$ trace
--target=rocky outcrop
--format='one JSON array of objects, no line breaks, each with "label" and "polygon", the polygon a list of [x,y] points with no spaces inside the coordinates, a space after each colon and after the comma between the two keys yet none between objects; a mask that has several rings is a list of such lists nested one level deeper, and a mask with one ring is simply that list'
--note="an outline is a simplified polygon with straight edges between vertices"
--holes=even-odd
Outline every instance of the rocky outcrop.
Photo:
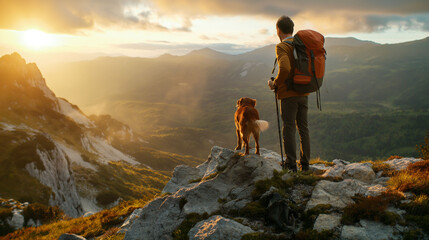
[{"label": "rocky outcrop", "polygon": [[[41,161],[43,162],[44,170],[39,170],[33,162],[26,165],[25,168],[29,173],[32,176],[38,179],[42,184],[51,188],[53,193],[48,203],[52,206],[58,206],[68,215],[72,217],[77,217],[83,214],[80,198],[76,188],[73,174],[69,166],[69,162],[63,152],[55,145],[55,147],[51,149],[45,149],[37,150],[37,154]],[[50,139],[49,135],[45,136]]]},{"label": "rocky outcrop", "polygon": [[[249,155],[241,157],[238,152],[214,146],[207,161],[193,169],[192,168],[180,166],[175,168],[172,180],[164,188],[163,192],[171,192],[177,189],[174,194],[155,199],[142,209],[143,210],[138,219],[134,221],[130,228],[125,235],[125,239],[170,239],[172,233],[185,218],[187,214],[194,213],[202,214],[204,213],[211,214],[225,208],[229,208],[233,209],[243,207],[246,203],[251,201],[251,195],[256,181],[267,178],[272,178],[274,170],[281,171],[280,158],[276,153],[261,148],[261,156],[255,155]],[[186,180],[180,179],[184,175]],[[186,175],[190,173],[192,177]]]},{"label": "rocky outcrop", "polygon": [[[182,166],[176,167],[172,178],[163,190],[164,195],[150,202],[143,208],[136,210],[123,226],[121,232],[126,232],[125,240],[142,239],[173,239],[173,235],[182,232],[183,224],[191,228],[186,234],[191,239],[240,239],[245,234],[251,233],[290,239],[294,239],[298,231],[312,218],[311,227],[318,232],[332,232],[334,239],[393,239],[403,230],[395,226],[389,226],[364,220],[355,225],[342,225],[341,220],[343,209],[354,202],[353,197],[357,195],[366,196],[377,196],[386,190],[384,177],[375,174],[370,163],[352,163],[342,160],[335,160],[332,167],[321,166],[311,167],[314,173],[323,174],[321,181],[317,176],[283,171],[280,166],[280,156],[272,151],[261,149],[261,155],[242,155],[238,152],[215,146],[206,162],[196,167]],[[198,221],[191,220],[198,215]],[[307,221],[300,218],[307,215]],[[388,211],[401,211],[396,209]]]},{"label": "rocky outcrop", "polygon": [[[78,217],[86,211],[96,212],[107,206],[98,204],[96,197],[100,194],[110,190],[108,184],[100,184],[101,173],[97,172],[102,168],[106,171],[115,171],[118,167],[108,164],[112,161],[123,162],[143,168],[150,168],[122,151],[127,150],[130,143],[130,152],[134,152],[133,148],[139,148],[140,144],[134,145],[137,141],[132,130],[119,122],[111,119],[100,127],[90,119],[75,105],[62,98],[58,98],[52,90],[48,87],[42,74],[35,63],[28,63],[17,53],[0,57],[0,78],[2,82],[0,89],[0,112],[5,113],[0,116],[0,137],[3,151],[8,154],[1,155],[3,182],[12,182],[33,183],[35,177],[38,181],[34,186],[24,186],[35,190],[31,192],[19,185],[5,192],[11,198],[33,199],[34,194],[43,195],[36,197],[35,201],[57,205],[71,217]],[[115,147],[110,143],[115,142],[107,136],[110,124],[119,125],[121,130],[114,131],[114,136],[131,141],[118,141]],[[131,191],[122,191],[119,197],[128,198]],[[129,179],[120,179],[123,176],[116,176],[121,181],[134,181]],[[164,184],[164,178],[162,184],[157,185],[156,189]],[[8,153],[13,151],[18,157]]]},{"label": "rocky outcrop", "polygon": [[249,227],[241,224],[233,220],[225,218],[219,215],[215,215],[207,219],[199,222],[190,230],[188,234],[189,240],[221,240],[225,239],[234,240],[240,240],[243,235],[255,232]]}]

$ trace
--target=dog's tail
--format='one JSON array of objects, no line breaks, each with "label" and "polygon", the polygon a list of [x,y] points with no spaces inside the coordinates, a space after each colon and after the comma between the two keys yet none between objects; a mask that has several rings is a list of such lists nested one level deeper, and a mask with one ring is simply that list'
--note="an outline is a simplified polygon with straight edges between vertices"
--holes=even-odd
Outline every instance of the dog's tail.
[{"label": "dog's tail", "polygon": [[267,121],[263,120],[256,120],[255,122],[258,127],[261,130],[259,131],[264,131],[268,129],[269,127],[269,123]]}]

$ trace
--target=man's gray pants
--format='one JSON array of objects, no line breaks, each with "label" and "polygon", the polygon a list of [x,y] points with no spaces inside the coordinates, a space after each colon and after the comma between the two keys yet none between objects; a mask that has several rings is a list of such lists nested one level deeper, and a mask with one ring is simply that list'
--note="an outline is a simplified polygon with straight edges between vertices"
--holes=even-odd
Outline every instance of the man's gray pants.
[{"label": "man's gray pants", "polygon": [[308,170],[309,163],[310,157],[310,139],[308,125],[308,96],[295,96],[297,97],[292,97],[281,99],[281,115],[283,122],[283,142],[285,150],[286,158],[286,166],[290,169],[296,171],[297,168],[296,163],[297,158],[296,153],[296,145],[295,136],[296,128],[298,129],[300,137],[300,163],[303,170]]}]

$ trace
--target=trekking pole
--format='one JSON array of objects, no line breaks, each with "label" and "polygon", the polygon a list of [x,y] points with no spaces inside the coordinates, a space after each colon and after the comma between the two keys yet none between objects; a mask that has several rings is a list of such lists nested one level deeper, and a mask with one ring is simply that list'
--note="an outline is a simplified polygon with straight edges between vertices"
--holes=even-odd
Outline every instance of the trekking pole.
[{"label": "trekking pole", "polygon": [[[277,90],[277,88],[274,89],[274,94],[276,106],[277,120],[278,125],[279,141],[280,148],[281,154],[281,163],[282,169],[285,169],[285,165],[283,157],[282,137],[282,136],[280,128],[279,112],[278,101],[276,96]],[[272,75],[274,73],[277,61],[277,59],[275,59],[274,66],[272,71]],[[273,82],[275,78],[273,77],[271,77],[271,79]]]}]

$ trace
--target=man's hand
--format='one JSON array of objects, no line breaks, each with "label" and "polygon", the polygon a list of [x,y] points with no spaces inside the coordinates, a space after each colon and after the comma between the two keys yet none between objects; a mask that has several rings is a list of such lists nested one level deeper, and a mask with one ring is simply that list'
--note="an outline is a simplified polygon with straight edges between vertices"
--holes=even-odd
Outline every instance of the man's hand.
[{"label": "man's hand", "polygon": [[274,84],[275,83],[271,80],[268,80],[268,85],[271,90],[274,90],[275,89]]}]

